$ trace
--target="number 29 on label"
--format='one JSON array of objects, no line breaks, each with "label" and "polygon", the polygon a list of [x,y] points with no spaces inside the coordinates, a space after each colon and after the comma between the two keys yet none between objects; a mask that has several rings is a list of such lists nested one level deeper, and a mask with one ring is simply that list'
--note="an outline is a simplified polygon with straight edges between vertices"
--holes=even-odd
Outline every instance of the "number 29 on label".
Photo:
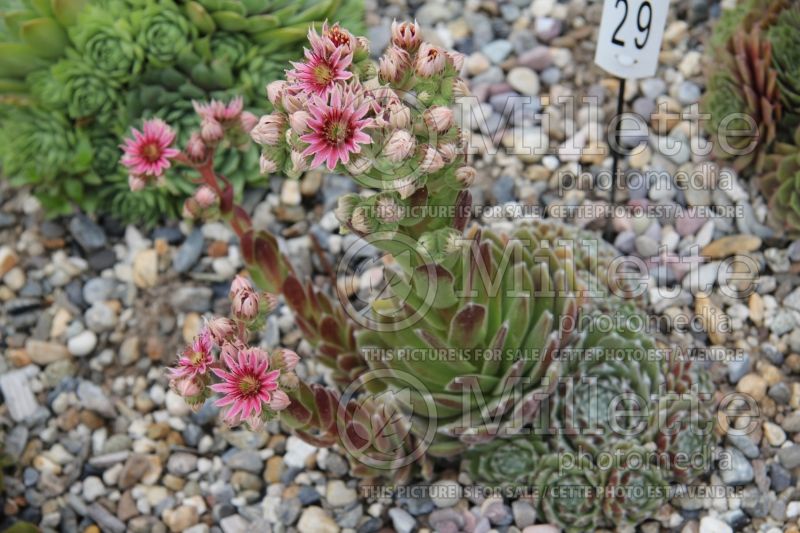
[{"label": "number 29 on label", "polygon": [[632,79],[648,77],[655,75],[669,7],[669,0],[605,0],[604,5],[595,58],[595,63],[610,73],[621,78]]}]

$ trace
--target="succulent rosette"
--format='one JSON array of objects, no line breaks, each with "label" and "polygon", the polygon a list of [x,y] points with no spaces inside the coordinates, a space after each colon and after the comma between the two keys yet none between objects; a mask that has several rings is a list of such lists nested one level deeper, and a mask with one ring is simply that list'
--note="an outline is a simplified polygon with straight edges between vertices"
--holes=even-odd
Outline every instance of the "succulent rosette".
[{"label": "succulent rosette", "polygon": [[800,126],[795,131],[793,143],[778,143],[773,153],[768,157],[767,171],[761,178],[759,182],[760,189],[769,199],[770,207],[769,220],[776,229],[788,232],[791,236],[800,233]]},{"label": "succulent rosette", "polygon": [[131,18],[131,22],[138,42],[145,52],[148,62],[157,67],[167,66],[175,61],[183,50],[188,48],[197,30],[179,10],[177,5],[170,0],[155,2],[147,2],[142,10],[134,12]]},{"label": "succulent rosette", "polygon": [[644,447],[632,442],[623,442],[609,451],[610,465],[604,472],[602,511],[608,525],[636,524],[654,515],[669,498],[670,492],[668,480],[664,476],[664,471],[651,462],[652,452]]},{"label": "succulent rosette", "polygon": [[536,472],[540,460],[549,450],[546,444],[537,436],[532,435],[508,439],[498,439],[467,452],[464,459],[468,464],[465,468],[482,483],[491,486],[524,486],[529,483],[532,472]]},{"label": "succulent rosette", "polygon": [[569,532],[581,532],[593,529],[601,519],[603,498],[602,489],[602,473],[587,456],[562,454],[551,454],[544,457],[538,462],[536,470],[531,474],[531,483],[535,491],[535,502],[548,522]]},{"label": "succulent rosette", "polygon": [[61,90],[60,94],[65,104],[68,115],[75,120],[85,119],[102,123],[112,119],[112,113],[118,100],[117,86],[115,82],[103,78],[90,66],[76,59],[67,59],[59,62],[52,67],[52,74],[55,80],[60,84]]},{"label": "succulent rosette", "polygon": [[70,29],[70,36],[76,48],[89,64],[109,78],[122,83],[127,82],[139,73],[144,61],[144,50],[136,40],[130,23],[124,15],[125,11],[119,2],[111,2],[108,6],[101,8],[97,6],[90,6],[80,15],[78,23]]}]

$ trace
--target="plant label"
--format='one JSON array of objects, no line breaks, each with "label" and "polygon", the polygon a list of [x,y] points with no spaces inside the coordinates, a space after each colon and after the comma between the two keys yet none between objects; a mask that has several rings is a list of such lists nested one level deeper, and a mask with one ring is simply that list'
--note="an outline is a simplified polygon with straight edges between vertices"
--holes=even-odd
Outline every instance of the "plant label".
[{"label": "plant label", "polygon": [[669,0],[604,0],[604,5],[595,58],[595,63],[611,74],[620,78],[631,79],[651,77],[655,75],[669,7]]}]

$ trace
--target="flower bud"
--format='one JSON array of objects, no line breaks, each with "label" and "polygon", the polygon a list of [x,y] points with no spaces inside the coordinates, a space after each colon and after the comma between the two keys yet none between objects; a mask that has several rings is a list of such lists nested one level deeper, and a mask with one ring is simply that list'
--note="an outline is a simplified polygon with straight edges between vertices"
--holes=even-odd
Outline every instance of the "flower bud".
[{"label": "flower bud", "polygon": [[422,43],[417,53],[415,63],[415,70],[417,74],[422,77],[431,77],[440,73],[444,70],[446,63],[446,52],[440,48],[434,46],[428,43]]},{"label": "flower bud", "polygon": [[395,179],[393,183],[394,190],[397,191],[401,198],[405,200],[413,195],[417,190],[417,180],[412,176],[407,176],[401,178]]},{"label": "flower bud", "polygon": [[433,106],[424,112],[423,117],[426,125],[439,133],[443,133],[450,129],[453,123],[453,113],[451,109],[443,106]]},{"label": "flower bud", "polygon": [[463,166],[457,169],[455,173],[455,177],[464,188],[469,188],[474,183],[477,173],[475,168],[467,165],[468,166]]},{"label": "flower bud", "polygon": [[279,384],[282,389],[288,390],[292,390],[296,389],[299,383],[299,380],[296,374],[292,372],[288,373],[282,373],[279,377]]},{"label": "flower bud", "polygon": [[277,307],[279,303],[278,296],[275,294],[267,292],[263,292],[261,298],[261,310],[267,314],[273,312]]},{"label": "flower bud", "polygon": [[184,398],[189,398],[197,396],[203,392],[203,387],[195,379],[189,378],[175,379],[170,383],[170,387],[180,396]]},{"label": "flower bud", "polygon": [[245,133],[249,133],[255,126],[258,122],[258,118],[255,114],[245,111],[241,113],[240,119],[240,123],[242,128]]},{"label": "flower bud", "polygon": [[289,396],[283,391],[278,389],[271,393],[272,397],[269,405],[272,410],[276,411],[280,411],[287,408],[291,403]]},{"label": "flower bud", "polygon": [[274,146],[278,144],[281,138],[285,124],[285,117],[277,113],[267,115],[263,115],[252,129],[249,134],[255,143],[264,146]]},{"label": "flower bud", "polygon": [[408,52],[396,46],[392,46],[387,49],[385,53],[379,60],[379,73],[382,80],[391,83],[399,82],[407,72],[410,66],[410,57]]},{"label": "flower bud", "polygon": [[140,176],[132,175],[132,174],[128,176],[128,181],[129,187],[132,192],[136,192],[144,189],[147,184],[146,180]]},{"label": "flower bud", "polygon": [[300,110],[302,111],[297,111],[289,115],[289,123],[292,129],[297,135],[301,135],[305,133],[308,129],[308,122],[311,118],[310,114],[306,111]]},{"label": "flower bud", "polygon": [[351,193],[343,195],[338,198],[338,205],[334,212],[337,219],[341,224],[347,224],[349,221],[355,208],[360,204],[360,197],[356,194]]},{"label": "flower bud", "polygon": [[277,163],[273,160],[269,158],[266,154],[262,153],[259,160],[260,172],[263,175],[276,173],[278,169]]},{"label": "flower bud", "polygon": [[195,192],[194,197],[198,205],[202,209],[207,209],[215,205],[218,199],[217,195],[213,189],[206,185],[203,185]]},{"label": "flower bud", "polygon": [[287,82],[283,80],[276,80],[276,81],[269,83],[266,88],[267,92],[267,96],[270,102],[275,106],[276,106],[280,103],[285,91],[288,86]]},{"label": "flower bud", "polygon": [[421,39],[419,26],[415,20],[413,23],[407,22],[398,23],[394,20],[391,26],[391,38],[394,45],[409,51],[415,51],[420,45]]},{"label": "flower bud", "polygon": [[367,172],[372,168],[372,163],[370,159],[366,157],[352,157],[349,162],[345,164],[345,167],[352,176],[358,176]]},{"label": "flower bud", "polygon": [[450,163],[454,161],[458,155],[458,150],[456,146],[452,143],[444,143],[438,146],[438,150],[443,159],[445,163]]},{"label": "flower bud", "polygon": [[304,102],[303,98],[297,95],[291,94],[285,92],[282,97],[282,104],[285,111],[290,114],[300,110],[304,109]]},{"label": "flower bud", "polygon": [[233,335],[234,331],[234,323],[229,318],[223,317],[216,317],[207,321],[206,326],[207,329],[217,345],[223,345],[225,341]]},{"label": "flower bud", "polygon": [[254,290],[248,290],[246,291],[240,291],[232,298],[232,308],[234,316],[239,319],[246,321],[250,321],[258,317],[260,300],[259,296]]},{"label": "flower bud", "polygon": [[389,124],[395,129],[404,129],[408,128],[411,122],[411,112],[409,108],[400,102],[390,104],[389,109]]},{"label": "flower bud", "polygon": [[434,173],[441,169],[444,165],[444,161],[441,155],[436,148],[430,145],[425,145],[422,159],[420,166],[426,173]]},{"label": "flower bud", "polygon": [[356,48],[355,52],[359,55],[364,57],[368,57],[370,53],[370,43],[368,39],[364,36],[360,36],[356,38]]},{"label": "flower bud", "polygon": [[186,153],[191,160],[198,162],[205,160],[207,153],[207,148],[200,133],[195,131],[191,135],[186,146]]},{"label": "flower bud", "polygon": [[201,136],[203,140],[209,143],[215,143],[222,139],[224,135],[224,131],[221,124],[216,120],[212,118],[204,118],[201,123]]},{"label": "flower bud", "polygon": [[282,370],[286,372],[290,372],[294,370],[301,359],[294,351],[283,348],[279,348],[273,352],[271,364],[273,368]]},{"label": "flower bud", "polygon": [[396,163],[400,162],[408,158],[412,153],[416,144],[414,137],[406,130],[398,129],[389,138],[384,148],[384,153],[389,160]]},{"label": "flower bud", "polygon": [[454,97],[463,97],[470,96],[471,93],[467,84],[464,80],[460,78],[456,78],[453,82],[452,90]]},{"label": "flower bud", "polygon": [[448,56],[456,72],[460,73],[464,65],[465,57],[462,53],[454,51],[449,51]]},{"label": "flower bud", "polygon": [[350,219],[350,226],[357,232],[365,235],[372,233],[376,228],[374,221],[370,218],[368,208],[361,206],[354,209]]},{"label": "flower bud", "polygon": [[389,194],[381,194],[377,200],[375,205],[376,213],[381,222],[388,224],[397,223],[403,219],[403,210],[394,197]]},{"label": "flower bud", "polygon": [[252,290],[252,286],[248,279],[241,275],[237,275],[232,282],[229,292],[229,297],[233,298],[237,293],[244,291],[248,291]]},{"label": "flower bud", "polygon": [[293,149],[290,153],[290,159],[292,163],[292,171],[298,174],[306,171],[309,167],[309,159],[301,154],[303,153]]}]

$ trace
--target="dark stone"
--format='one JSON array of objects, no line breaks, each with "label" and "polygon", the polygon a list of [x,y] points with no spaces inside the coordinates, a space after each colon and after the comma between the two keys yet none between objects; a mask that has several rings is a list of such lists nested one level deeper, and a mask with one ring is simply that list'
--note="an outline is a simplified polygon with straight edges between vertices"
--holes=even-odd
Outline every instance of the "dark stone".
[{"label": "dark stone", "polygon": [[173,267],[176,272],[183,273],[188,271],[195,265],[202,255],[204,240],[200,229],[195,229],[178,249],[173,259]]},{"label": "dark stone", "polygon": [[69,228],[71,234],[85,252],[92,252],[106,246],[107,242],[107,238],[103,228],[83,214],[79,214],[70,219]]},{"label": "dark stone", "polygon": [[769,474],[771,483],[769,487],[777,493],[781,492],[792,485],[792,476],[790,472],[778,463],[776,462],[770,465],[770,470]]},{"label": "dark stone", "polygon": [[321,500],[321,496],[318,491],[314,488],[307,485],[303,485],[300,489],[298,494],[298,498],[303,506],[308,506],[315,503],[319,502]]},{"label": "dark stone", "polygon": [[178,227],[159,227],[154,230],[152,236],[152,240],[161,239],[172,245],[182,242],[184,238],[183,234]]},{"label": "dark stone", "polygon": [[383,525],[383,521],[379,518],[372,517],[365,522],[357,529],[357,533],[374,533],[380,530]]},{"label": "dark stone", "polygon": [[104,248],[88,255],[87,260],[88,264],[93,270],[98,271],[104,270],[112,267],[116,264],[117,258],[115,253],[112,249]]},{"label": "dark stone", "polygon": [[42,235],[46,239],[58,239],[63,237],[65,233],[64,224],[49,220],[45,220],[41,225],[39,229]]},{"label": "dark stone", "polygon": [[68,299],[71,303],[77,307],[82,308],[86,307],[86,303],[83,297],[82,284],[80,280],[74,279],[68,283],[65,287],[66,294]]}]

